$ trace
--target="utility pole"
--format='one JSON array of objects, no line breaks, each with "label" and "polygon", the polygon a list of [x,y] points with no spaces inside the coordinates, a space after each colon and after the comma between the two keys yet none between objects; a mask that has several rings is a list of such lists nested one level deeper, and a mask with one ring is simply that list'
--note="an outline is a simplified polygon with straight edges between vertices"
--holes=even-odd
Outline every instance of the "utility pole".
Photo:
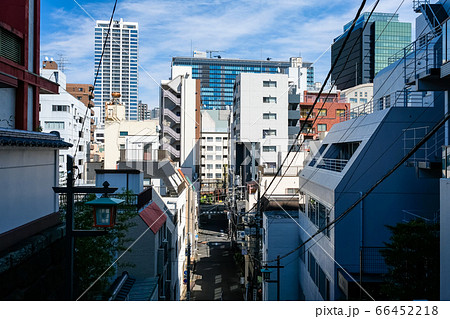
[{"label": "utility pole", "polygon": [[277,258],[277,265],[275,266],[270,266],[266,265],[265,268],[265,269],[272,268],[276,268],[277,270],[277,279],[275,280],[266,280],[267,283],[277,283],[277,301],[280,301],[280,281],[281,283],[280,274],[280,269],[283,268],[284,268],[284,266],[280,266],[280,255],[278,255]]}]

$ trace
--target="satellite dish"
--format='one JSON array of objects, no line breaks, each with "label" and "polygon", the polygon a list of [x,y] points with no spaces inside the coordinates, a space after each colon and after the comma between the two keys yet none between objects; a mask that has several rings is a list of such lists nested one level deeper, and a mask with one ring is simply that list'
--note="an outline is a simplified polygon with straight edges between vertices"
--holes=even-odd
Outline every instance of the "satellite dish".
[{"label": "satellite dish", "polygon": [[53,58],[49,58],[51,59],[49,60],[53,62],[55,60]]},{"label": "satellite dish", "polygon": [[45,61],[48,61],[49,59],[46,55],[45,57]]}]

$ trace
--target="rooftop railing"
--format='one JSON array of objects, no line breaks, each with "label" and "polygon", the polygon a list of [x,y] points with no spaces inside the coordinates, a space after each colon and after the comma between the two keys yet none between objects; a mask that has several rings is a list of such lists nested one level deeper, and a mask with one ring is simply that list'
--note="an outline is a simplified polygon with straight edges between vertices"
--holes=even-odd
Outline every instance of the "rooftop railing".
[{"label": "rooftop railing", "polygon": [[337,172],[341,172],[345,167],[349,160],[343,159],[342,159],[322,158],[318,164],[317,163],[317,167],[323,169]]}]

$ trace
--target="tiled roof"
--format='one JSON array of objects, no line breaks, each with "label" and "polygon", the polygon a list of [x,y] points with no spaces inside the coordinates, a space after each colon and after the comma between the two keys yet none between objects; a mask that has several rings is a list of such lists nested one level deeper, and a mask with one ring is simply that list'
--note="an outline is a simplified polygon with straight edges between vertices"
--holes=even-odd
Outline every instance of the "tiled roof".
[{"label": "tiled roof", "polygon": [[34,147],[63,148],[69,148],[73,145],[63,141],[60,137],[58,132],[46,133],[20,130],[12,129],[0,128],[0,146],[11,146]]}]

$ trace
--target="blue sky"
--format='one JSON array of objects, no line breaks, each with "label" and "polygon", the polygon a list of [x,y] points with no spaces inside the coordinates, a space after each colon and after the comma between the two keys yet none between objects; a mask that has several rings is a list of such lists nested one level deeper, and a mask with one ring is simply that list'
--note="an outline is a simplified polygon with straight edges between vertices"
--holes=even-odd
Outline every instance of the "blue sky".
[{"label": "blue sky", "polygon": [[[243,0],[237,1],[217,0],[181,1],[177,0],[119,0],[114,18],[139,23],[139,99],[153,107],[158,106],[159,92],[158,83],[170,76],[170,64],[172,56],[190,56],[192,42],[192,50],[221,50],[220,55],[225,58],[260,59],[287,60],[291,57],[301,55],[306,61],[315,62],[316,81],[323,81],[330,67],[330,57],[328,49],[333,39],[341,34],[343,25],[354,17],[360,2],[352,0],[295,0],[261,1]],[[66,69],[67,81],[73,83],[94,83],[94,20],[109,20],[115,2],[111,0],[41,0],[41,57],[53,57],[56,61],[62,55],[67,62]],[[412,9],[412,0],[405,0],[399,11],[400,21],[414,22],[415,14]],[[381,0],[376,12],[394,12],[402,1]],[[369,11],[375,0],[367,2],[365,11]]]}]

